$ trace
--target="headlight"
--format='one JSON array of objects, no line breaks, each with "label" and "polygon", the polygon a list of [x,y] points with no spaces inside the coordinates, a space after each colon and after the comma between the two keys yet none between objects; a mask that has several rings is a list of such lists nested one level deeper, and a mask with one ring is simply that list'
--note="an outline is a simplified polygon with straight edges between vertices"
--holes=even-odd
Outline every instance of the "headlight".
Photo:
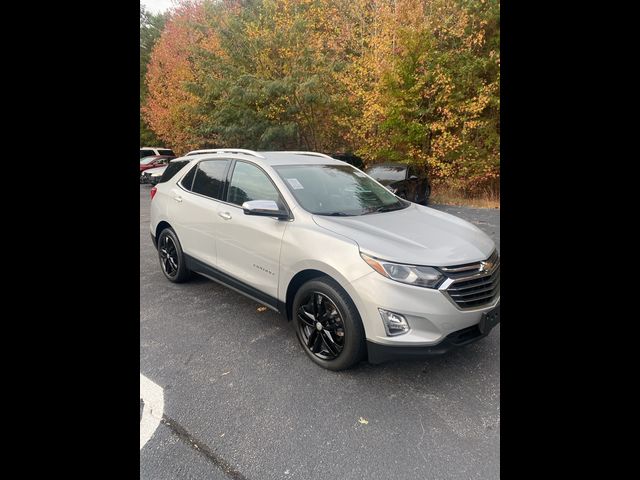
[{"label": "headlight", "polygon": [[394,263],[377,259],[361,253],[361,257],[377,272],[386,277],[399,282],[429,288],[437,288],[445,278],[444,275],[434,268],[427,266],[418,266]]}]

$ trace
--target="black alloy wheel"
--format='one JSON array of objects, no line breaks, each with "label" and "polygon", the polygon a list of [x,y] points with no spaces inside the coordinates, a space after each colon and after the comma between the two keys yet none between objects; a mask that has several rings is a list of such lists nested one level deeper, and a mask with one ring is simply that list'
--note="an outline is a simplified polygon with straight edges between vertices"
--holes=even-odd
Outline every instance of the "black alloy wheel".
[{"label": "black alloy wheel", "polygon": [[344,341],[345,331],[344,322],[335,304],[323,293],[316,291],[311,291],[304,299],[297,312],[298,326],[303,342],[312,354],[323,360],[333,360],[339,357],[344,348]]},{"label": "black alloy wheel", "polygon": [[178,272],[178,264],[179,260],[176,247],[173,241],[169,235],[165,235],[159,247],[160,262],[165,274],[169,277],[175,277]]},{"label": "black alloy wheel", "polygon": [[165,277],[172,282],[177,283],[183,282],[189,278],[190,272],[187,268],[184,261],[181,246],[175,233],[172,229],[166,228],[160,234],[158,238],[158,252],[160,264]]},{"label": "black alloy wheel", "polygon": [[291,315],[297,337],[305,352],[313,362],[324,368],[335,371],[348,369],[366,357],[366,345],[364,328],[358,311],[351,298],[338,282],[326,275],[309,280],[298,289],[293,300]]}]

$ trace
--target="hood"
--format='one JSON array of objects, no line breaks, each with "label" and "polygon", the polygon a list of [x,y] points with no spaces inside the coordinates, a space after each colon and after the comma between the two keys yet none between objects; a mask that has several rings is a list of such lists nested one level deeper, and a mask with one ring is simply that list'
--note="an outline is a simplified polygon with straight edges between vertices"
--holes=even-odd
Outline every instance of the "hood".
[{"label": "hood", "polygon": [[434,266],[447,266],[474,262],[486,259],[495,248],[494,242],[483,232],[471,223],[449,214],[428,207],[413,204],[402,210],[350,217],[333,217],[313,215],[313,219],[319,226],[349,238],[358,243],[361,251],[381,259],[411,264]]}]

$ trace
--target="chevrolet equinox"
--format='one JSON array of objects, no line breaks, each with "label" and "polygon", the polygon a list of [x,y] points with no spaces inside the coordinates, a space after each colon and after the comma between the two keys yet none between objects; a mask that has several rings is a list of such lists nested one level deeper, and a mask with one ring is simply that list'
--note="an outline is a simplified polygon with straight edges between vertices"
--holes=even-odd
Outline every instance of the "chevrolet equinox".
[{"label": "chevrolet equinox", "polygon": [[344,162],[313,152],[257,152],[240,149],[203,150],[173,161],[172,173],[151,190],[151,237],[158,251],[160,268],[170,282],[184,282],[193,271],[227,286],[282,314],[292,322],[301,346],[312,361],[329,370],[344,370],[366,358],[372,363],[441,353],[484,337],[500,320],[500,260],[493,241],[477,227],[454,216],[401,199],[360,170]]}]

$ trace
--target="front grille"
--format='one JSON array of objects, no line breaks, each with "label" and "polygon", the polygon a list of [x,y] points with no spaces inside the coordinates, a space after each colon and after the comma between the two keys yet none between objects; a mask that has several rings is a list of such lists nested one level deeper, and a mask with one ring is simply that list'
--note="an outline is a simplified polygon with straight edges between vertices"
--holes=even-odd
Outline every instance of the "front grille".
[{"label": "front grille", "polygon": [[486,261],[450,267],[444,267],[440,269],[453,280],[444,291],[455,304],[462,309],[467,309],[478,308],[491,303],[499,296],[500,290],[500,260],[496,250]]}]

